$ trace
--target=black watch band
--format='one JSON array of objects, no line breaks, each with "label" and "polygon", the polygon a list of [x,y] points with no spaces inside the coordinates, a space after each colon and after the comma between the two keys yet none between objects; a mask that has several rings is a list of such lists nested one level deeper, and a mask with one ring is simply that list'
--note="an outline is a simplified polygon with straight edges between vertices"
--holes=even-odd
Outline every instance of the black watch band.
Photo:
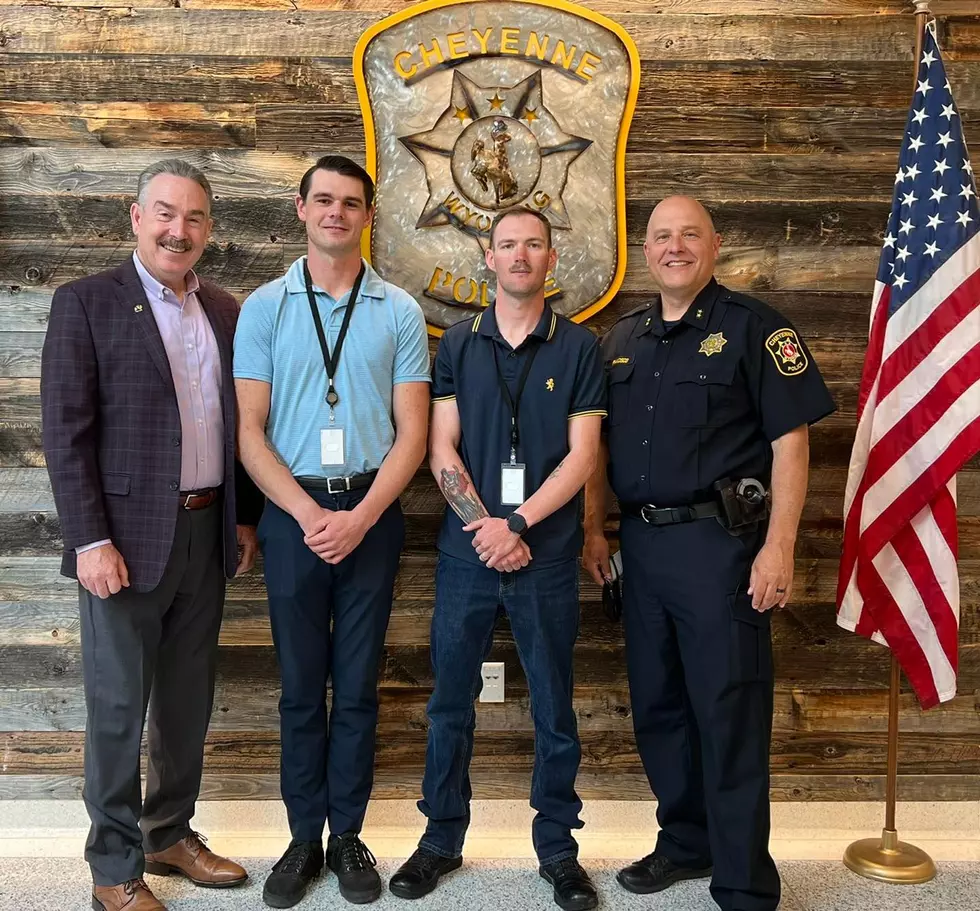
[{"label": "black watch band", "polygon": [[517,512],[513,512],[508,517],[506,521],[508,529],[522,537],[528,528],[526,519]]}]

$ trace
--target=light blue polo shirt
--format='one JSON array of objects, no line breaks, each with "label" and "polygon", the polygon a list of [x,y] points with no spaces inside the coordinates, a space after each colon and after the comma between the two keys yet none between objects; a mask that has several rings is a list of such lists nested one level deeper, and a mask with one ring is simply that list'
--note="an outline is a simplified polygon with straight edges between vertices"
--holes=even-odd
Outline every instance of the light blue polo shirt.
[{"label": "light blue polo shirt", "polygon": [[[293,263],[284,276],[257,289],[245,301],[237,325],[234,349],[234,377],[271,383],[271,404],[266,434],[295,476],[332,476],[351,475],[378,469],[396,438],[392,412],[393,386],[402,382],[430,382],[427,337],[424,315],[416,300],[403,289],[386,282],[368,264],[342,349],[334,385],[341,401],[334,407],[335,423],[330,425],[330,407],[326,404],[327,376],[306,292],[303,269],[304,256]],[[330,351],[334,351],[350,292],[336,300],[314,284],[314,293]],[[345,465],[321,466],[321,428],[343,427],[345,439]]]}]

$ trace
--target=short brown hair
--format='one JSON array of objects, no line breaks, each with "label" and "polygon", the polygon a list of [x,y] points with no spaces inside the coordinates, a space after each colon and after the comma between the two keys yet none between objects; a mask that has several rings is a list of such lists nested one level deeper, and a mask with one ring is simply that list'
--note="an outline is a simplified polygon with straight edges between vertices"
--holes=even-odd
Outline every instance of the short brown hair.
[{"label": "short brown hair", "polygon": [[537,210],[524,206],[515,206],[499,212],[494,218],[491,224],[489,232],[489,242],[491,249],[493,246],[495,233],[498,226],[505,218],[518,215],[528,215],[535,218],[544,225],[546,239],[549,249],[552,247],[552,227],[550,222],[544,214]]}]

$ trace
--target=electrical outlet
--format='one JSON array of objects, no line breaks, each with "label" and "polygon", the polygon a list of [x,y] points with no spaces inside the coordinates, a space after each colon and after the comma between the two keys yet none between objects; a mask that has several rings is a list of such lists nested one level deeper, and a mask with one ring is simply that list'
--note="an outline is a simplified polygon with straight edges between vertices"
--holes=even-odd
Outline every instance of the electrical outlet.
[{"label": "electrical outlet", "polygon": [[505,701],[505,685],[504,662],[483,662],[481,672],[483,684],[478,701],[484,703],[501,703]]}]

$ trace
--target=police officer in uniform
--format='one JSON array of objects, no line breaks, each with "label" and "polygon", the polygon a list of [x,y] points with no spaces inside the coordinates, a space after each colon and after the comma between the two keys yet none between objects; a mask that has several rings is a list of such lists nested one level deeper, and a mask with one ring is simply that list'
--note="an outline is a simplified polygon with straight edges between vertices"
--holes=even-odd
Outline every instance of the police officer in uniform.
[{"label": "police officer in uniform", "polygon": [[660,293],[650,305],[621,319],[602,342],[609,396],[604,450],[586,491],[584,563],[599,584],[610,582],[609,549],[602,532],[610,486],[620,501],[623,572],[623,618],[635,735],[645,770],[658,802],[659,837],[653,853],[620,871],[618,881],[627,891],[657,893],[679,880],[712,876],[711,895],[725,911],[769,911],[778,907],[781,883],[769,850],[769,756],[773,702],[770,609],[785,606],[792,594],[795,539],[806,492],[808,465],[808,425],[833,412],[834,403],[807,348],[789,322],[765,303],[724,288],[712,277],[721,242],[707,212],[694,198],[674,197],[660,202],[651,215],[643,251]]}]

